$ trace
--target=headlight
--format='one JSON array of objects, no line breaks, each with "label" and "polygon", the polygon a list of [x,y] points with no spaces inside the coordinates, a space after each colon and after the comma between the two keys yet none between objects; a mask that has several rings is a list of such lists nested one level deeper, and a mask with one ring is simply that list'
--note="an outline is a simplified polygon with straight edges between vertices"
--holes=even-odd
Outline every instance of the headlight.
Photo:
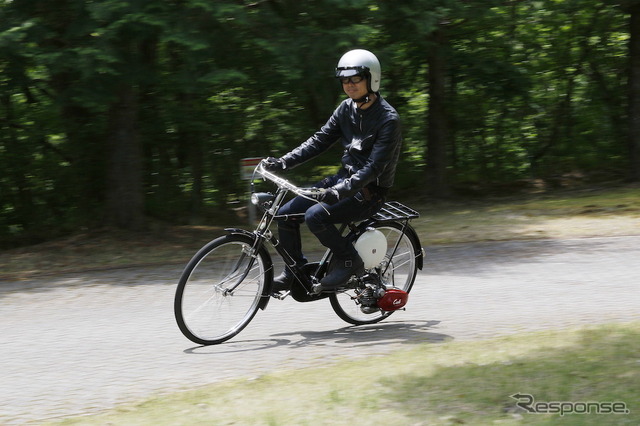
[{"label": "headlight", "polygon": [[251,203],[257,206],[263,205],[266,203],[271,202],[275,198],[273,194],[269,193],[253,193],[251,196]]}]

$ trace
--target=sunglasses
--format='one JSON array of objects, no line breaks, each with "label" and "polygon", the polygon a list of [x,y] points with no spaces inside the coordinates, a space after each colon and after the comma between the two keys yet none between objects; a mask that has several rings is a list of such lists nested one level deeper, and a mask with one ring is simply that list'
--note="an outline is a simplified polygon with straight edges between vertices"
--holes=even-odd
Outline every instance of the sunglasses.
[{"label": "sunglasses", "polygon": [[343,85],[345,85],[349,83],[357,84],[364,80],[365,78],[364,76],[360,75],[353,75],[355,76],[347,77],[340,77],[339,79]]}]

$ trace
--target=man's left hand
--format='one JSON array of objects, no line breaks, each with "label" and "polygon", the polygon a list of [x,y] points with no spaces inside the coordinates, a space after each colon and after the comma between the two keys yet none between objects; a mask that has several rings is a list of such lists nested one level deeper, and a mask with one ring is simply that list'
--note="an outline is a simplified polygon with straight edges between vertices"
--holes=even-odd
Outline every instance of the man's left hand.
[{"label": "man's left hand", "polygon": [[320,192],[317,197],[317,201],[323,202],[330,205],[336,204],[339,200],[339,194],[337,190],[333,188],[329,188],[324,191]]}]

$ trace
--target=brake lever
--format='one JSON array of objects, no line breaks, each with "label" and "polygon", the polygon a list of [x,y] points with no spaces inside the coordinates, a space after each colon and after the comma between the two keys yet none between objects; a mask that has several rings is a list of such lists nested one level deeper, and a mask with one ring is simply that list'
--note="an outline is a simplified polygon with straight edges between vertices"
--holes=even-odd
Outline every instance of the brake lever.
[{"label": "brake lever", "polygon": [[318,195],[322,194],[328,190],[325,188],[318,188],[312,187],[314,188],[300,188],[300,191],[296,193],[303,198],[310,200],[315,202],[323,208],[328,215],[330,215],[330,213],[327,209],[323,204],[323,203],[318,200]]}]

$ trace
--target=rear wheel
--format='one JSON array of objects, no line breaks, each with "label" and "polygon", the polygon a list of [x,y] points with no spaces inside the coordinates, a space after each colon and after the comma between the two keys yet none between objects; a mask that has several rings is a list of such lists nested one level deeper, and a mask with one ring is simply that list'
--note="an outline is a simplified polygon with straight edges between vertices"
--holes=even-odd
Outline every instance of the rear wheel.
[{"label": "rear wheel", "polygon": [[216,239],[205,246],[189,261],[179,281],[175,296],[174,307],[175,318],[180,329],[187,338],[196,343],[206,345],[219,344],[237,335],[253,318],[260,306],[261,298],[268,296],[264,286],[272,278],[266,274],[272,274],[271,261],[267,254],[260,250],[257,256],[252,256],[253,238],[247,235],[231,234]]},{"label": "rear wheel", "polygon": [[[409,293],[412,287],[418,270],[417,258],[420,253],[420,248],[415,245],[411,238],[407,234],[402,232],[403,225],[396,222],[376,224],[372,226],[383,233],[387,240],[387,253],[379,268],[382,280],[387,286],[393,286]],[[346,322],[356,325],[376,323],[390,316],[392,312],[378,310],[371,313],[362,312],[360,304],[355,303],[356,289],[349,290],[330,295],[330,300],[332,307],[338,316]]]}]

